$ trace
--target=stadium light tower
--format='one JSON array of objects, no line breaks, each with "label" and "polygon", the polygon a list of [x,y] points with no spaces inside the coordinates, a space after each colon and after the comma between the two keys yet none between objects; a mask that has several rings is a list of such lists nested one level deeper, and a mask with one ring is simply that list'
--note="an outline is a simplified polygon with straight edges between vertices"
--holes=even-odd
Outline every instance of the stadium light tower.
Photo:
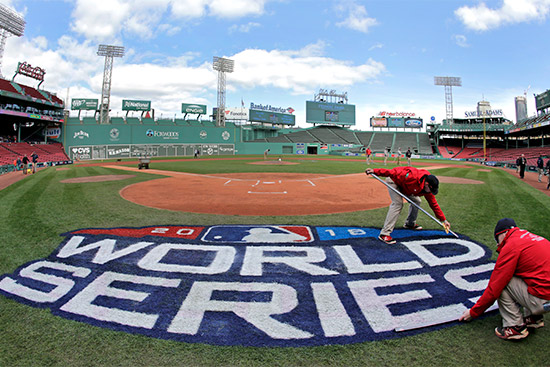
[{"label": "stadium light tower", "polygon": [[6,6],[0,3],[0,77],[4,77],[1,72],[2,63],[6,40],[9,36],[13,35],[18,37],[22,36],[25,28],[26,23],[24,19],[19,15]]},{"label": "stadium light tower", "polygon": [[445,86],[446,115],[447,122],[451,124],[453,123],[453,109],[452,90],[452,86],[462,86],[461,77],[439,77],[435,76],[434,79],[434,85]]},{"label": "stadium light tower", "polygon": [[101,103],[100,108],[100,124],[107,124],[109,121],[109,107],[110,103],[111,81],[113,62],[114,57],[120,57],[124,56],[125,49],[121,46],[103,45],[99,45],[97,55],[105,57],[105,63],[103,80],[102,91]]},{"label": "stadium light tower", "polygon": [[229,59],[217,57],[213,57],[213,69],[218,71],[218,83],[217,106],[217,111],[216,120],[217,126],[224,127],[225,125],[225,118],[226,84],[226,78],[225,73],[232,73],[234,70],[234,61]]}]

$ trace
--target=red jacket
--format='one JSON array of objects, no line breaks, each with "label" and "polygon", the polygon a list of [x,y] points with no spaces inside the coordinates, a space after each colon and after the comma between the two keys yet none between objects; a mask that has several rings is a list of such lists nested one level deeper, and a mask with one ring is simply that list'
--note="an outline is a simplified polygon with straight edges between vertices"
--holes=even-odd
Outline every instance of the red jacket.
[{"label": "red jacket", "polygon": [[407,166],[400,166],[389,170],[387,169],[373,169],[375,175],[386,177],[390,177],[394,183],[398,186],[400,192],[407,196],[424,196],[437,218],[442,221],[447,220],[435,197],[432,193],[426,193],[424,190],[424,183],[425,177],[431,173],[425,170]]},{"label": "red jacket", "polygon": [[369,148],[367,148],[366,153],[367,155],[371,155],[372,153],[371,149]]},{"label": "red jacket", "polygon": [[550,241],[544,238],[516,227],[508,231],[504,239],[497,249],[499,255],[487,287],[482,296],[470,310],[470,315],[475,318],[479,316],[499,298],[503,290],[514,276],[518,277],[523,279],[527,285],[528,292],[532,295],[546,300],[550,300]]}]

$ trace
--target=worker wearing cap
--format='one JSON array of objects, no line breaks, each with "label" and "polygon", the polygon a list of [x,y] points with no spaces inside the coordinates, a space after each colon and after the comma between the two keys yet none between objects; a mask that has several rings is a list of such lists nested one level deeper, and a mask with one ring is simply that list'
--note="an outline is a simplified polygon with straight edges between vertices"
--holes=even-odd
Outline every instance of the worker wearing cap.
[{"label": "worker wearing cap", "polygon": [[[407,166],[403,167],[396,167],[392,169],[368,169],[364,172],[368,175],[375,173],[378,176],[388,177],[385,182],[391,187],[400,192],[407,197],[413,202],[419,206],[421,202],[420,196],[424,196],[437,218],[445,223],[443,223],[447,231],[450,227],[450,223],[446,219],[444,214],[437,202],[435,196],[438,192],[439,184],[439,180],[427,170],[419,169],[412,167]],[[393,244],[397,242],[390,235],[395,226],[403,207],[403,199],[399,194],[388,188],[389,193],[392,201],[387,214],[384,225],[378,238],[382,241],[388,244]],[[411,204],[409,209],[409,213],[403,228],[419,230],[423,228],[419,225],[415,223],[418,215],[418,208]]]},{"label": "worker wearing cap", "polygon": [[487,287],[481,297],[471,309],[465,311],[459,320],[468,321],[479,316],[497,300],[504,325],[495,329],[496,336],[503,339],[522,339],[528,336],[528,328],[539,328],[544,326],[544,320],[543,313],[550,311],[550,241],[544,238],[517,227],[515,221],[509,218],[504,218],[497,222],[494,233],[495,239],[498,245],[497,250],[499,254]]}]

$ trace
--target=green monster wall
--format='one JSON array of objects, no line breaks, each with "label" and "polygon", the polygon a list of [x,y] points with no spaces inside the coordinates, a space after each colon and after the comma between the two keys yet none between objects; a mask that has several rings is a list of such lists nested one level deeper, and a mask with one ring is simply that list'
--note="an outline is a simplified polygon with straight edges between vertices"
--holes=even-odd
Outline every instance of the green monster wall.
[{"label": "green monster wall", "polygon": [[93,118],[82,122],[76,118],[70,118],[68,122],[64,127],[60,138],[70,159],[77,160],[104,159],[117,159],[139,157],[168,157],[193,156],[198,149],[201,156],[231,155],[240,154],[263,154],[266,149],[270,149],[270,155],[295,154],[315,154],[324,155],[329,153],[333,148],[329,146],[317,144],[250,142],[243,141],[250,127],[243,128],[229,123],[225,128],[217,127],[211,122],[188,121],[180,120],[158,120],[156,124],[141,124],[138,120],[125,123],[122,118],[112,120],[117,123],[99,125]]}]

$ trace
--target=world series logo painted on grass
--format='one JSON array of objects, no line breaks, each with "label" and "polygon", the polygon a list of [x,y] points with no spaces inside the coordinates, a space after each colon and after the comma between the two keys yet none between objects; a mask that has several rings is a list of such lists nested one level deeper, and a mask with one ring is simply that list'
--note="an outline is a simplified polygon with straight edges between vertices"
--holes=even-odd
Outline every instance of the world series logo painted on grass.
[{"label": "world series logo painted on grass", "polygon": [[396,230],[392,234],[398,241],[396,245],[387,245],[376,239],[380,229],[361,227],[318,227],[294,225],[252,225],[176,226],[171,225],[135,228],[82,229],[63,234],[64,240],[50,256],[23,265],[13,273],[0,276],[0,294],[35,307],[49,308],[53,314],[103,327],[165,339],[221,345],[300,346],[353,343],[404,336],[447,326],[475,303],[485,288],[494,265],[490,250],[466,237],[454,238],[441,231]]}]

